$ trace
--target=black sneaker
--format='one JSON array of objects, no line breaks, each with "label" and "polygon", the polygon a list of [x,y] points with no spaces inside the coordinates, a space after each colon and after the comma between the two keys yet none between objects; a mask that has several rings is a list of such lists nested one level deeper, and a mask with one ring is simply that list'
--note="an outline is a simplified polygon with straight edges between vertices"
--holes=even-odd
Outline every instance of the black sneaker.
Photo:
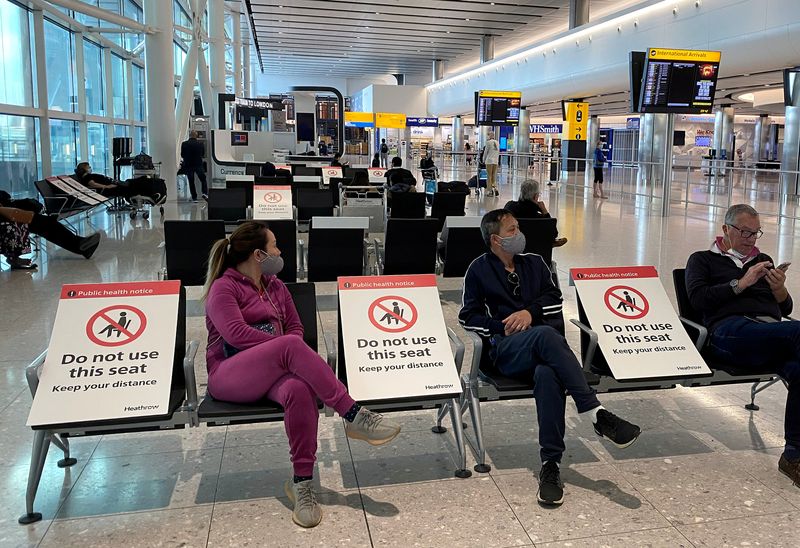
[{"label": "black sneaker", "polygon": [[563,504],[563,484],[560,478],[560,473],[558,464],[552,461],[548,461],[542,467],[539,476],[539,490],[537,494],[537,498],[540,503],[546,505],[557,506]]},{"label": "black sneaker", "polygon": [[624,420],[604,409],[600,409],[597,414],[597,421],[594,425],[594,429],[598,436],[608,438],[616,447],[625,448],[636,442],[641,432],[640,427]]},{"label": "black sneaker", "polygon": [[785,455],[781,455],[778,466],[780,471],[793,481],[794,485],[800,487],[800,459],[789,460]]}]

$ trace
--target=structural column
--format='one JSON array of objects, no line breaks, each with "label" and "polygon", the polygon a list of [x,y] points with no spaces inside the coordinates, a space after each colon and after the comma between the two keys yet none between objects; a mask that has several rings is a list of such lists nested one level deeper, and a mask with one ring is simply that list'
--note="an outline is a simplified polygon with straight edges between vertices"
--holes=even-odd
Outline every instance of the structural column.
[{"label": "structural column", "polygon": [[[800,178],[796,172],[800,169],[800,85],[796,85],[795,89],[790,89],[788,94],[790,98],[791,106],[785,106],[785,121],[781,162],[782,179],[781,184],[784,198],[792,197],[793,200],[800,190],[799,186]],[[779,211],[784,212],[784,204],[782,199]]]},{"label": "structural column", "polygon": [[768,129],[770,122],[767,114],[761,114],[755,125],[753,148],[753,163],[756,164],[762,161],[765,155],[765,146],[767,141]]},{"label": "structural column", "polygon": [[212,119],[212,128],[219,128],[219,116],[217,112],[218,94],[226,92],[225,45],[224,22],[225,11],[224,0],[208,0],[209,51],[210,78],[214,115]]},{"label": "structural column", "polygon": [[570,0],[569,9],[569,30],[585,24],[589,22],[589,0]]},{"label": "structural column", "polygon": [[174,200],[177,196],[177,152],[175,144],[176,126],[173,97],[174,92],[173,45],[173,16],[172,3],[161,0],[143,0],[145,24],[157,29],[156,33],[145,35],[145,72],[146,76],[148,151],[154,161],[161,164],[160,175],[165,180],[169,194]]},{"label": "structural column", "polygon": [[484,35],[481,37],[480,50],[480,62],[485,63],[492,60],[494,57],[494,36],[490,35]]},{"label": "structural column", "polygon": [[244,96],[243,78],[242,47],[241,24],[241,13],[237,11],[232,12],[233,24],[233,45],[232,43],[234,57],[233,61],[234,83],[234,91],[235,95],[240,97]]},{"label": "structural column", "polygon": [[251,77],[250,48],[249,39],[246,39],[242,45],[242,53],[243,61],[242,65],[243,71],[243,91],[245,96],[250,97],[254,96],[251,91]]},{"label": "structural column", "polygon": [[[521,108],[520,111],[518,124],[515,128],[514,141],[514,150],[517,155],[526,155],[530,153],[530,112],[525,108]],[[526,169],[529,162],[529,158],[521,158],[515,155],[515,169]]]},{"label": "structural column", "polygon": [[439,59],[435,59],[432,63],[432,83],[442,79],[444,74],[444,61]]},{"label": "structural column", "polygon": [[719,159],[725,158],[729,160],[733,160],[733,137],[734,107],[721,107],[715,113],[715,119],[713,143],[713,147],[716,152],[716,158]]},{"label": "structural column", "polygon": [[464,152],[464,132],[463,119],[459,116],[454,116],[452,124],[452,148],[454,153],[457,153],[453,157],[456,162],[461,158],[460,153]]},{"label": "structural column", "polygon": [[37,94],[39,109],[41,113],[39,117],[40,127],[40,141],[42,176],[47,177],[52,175],[50,127],[48,91],[46,73],[46,60],[43,11],[39,9],[33,9],[33,17],[34,39],[37,83]]}]

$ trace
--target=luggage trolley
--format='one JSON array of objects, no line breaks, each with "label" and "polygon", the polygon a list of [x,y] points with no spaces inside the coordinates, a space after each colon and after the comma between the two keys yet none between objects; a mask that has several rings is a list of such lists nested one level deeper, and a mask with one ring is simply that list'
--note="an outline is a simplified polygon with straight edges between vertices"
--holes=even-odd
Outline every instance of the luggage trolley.
[{"label": "luggage trolley", "polygon": [[150,215],[150,210],[154,207],[158,206],[162,219],[164,215],[164,209],[163,205],[166,201],[167,197],[166,184],[160,177],[161,162],[154,164],[151,157],[143,153],[141,153],[132,159],[132,179],[146,178],[150,191],[146,194],[140,194],[133,196],[129,199],[132,207],[129,218],[134,219],[141,213],[144,220],[149,219]]}]

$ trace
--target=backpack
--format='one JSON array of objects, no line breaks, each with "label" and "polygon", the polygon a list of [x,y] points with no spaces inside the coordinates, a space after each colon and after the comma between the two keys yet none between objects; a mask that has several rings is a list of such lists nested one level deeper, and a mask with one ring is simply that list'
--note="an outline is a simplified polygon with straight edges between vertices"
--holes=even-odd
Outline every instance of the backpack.
[{"label": "backpack", "polygon": [[380,148],[380,152],[386,154],[384,153],[388,153],[388,145],[384,143],[382,143]]},{"label": "backpack", "polygon": [[131,165],[134,170],[154,170],[155,168],[151,157],[143,152],[132,158]]}]

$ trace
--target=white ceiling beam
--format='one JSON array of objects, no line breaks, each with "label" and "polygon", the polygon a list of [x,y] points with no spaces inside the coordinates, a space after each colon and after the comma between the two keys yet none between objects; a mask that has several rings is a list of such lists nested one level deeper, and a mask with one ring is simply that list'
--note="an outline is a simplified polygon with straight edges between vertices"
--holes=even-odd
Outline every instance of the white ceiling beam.
[{"label": "white ceiling beam", "polygon": [[104,9],[99,8],[76,0],[48,0],[51,4],[69,9],[111,23],[118,25],[125,28],[134,30],[138,33],[152,34],[156,32],[153,28],[134,20]]}]

